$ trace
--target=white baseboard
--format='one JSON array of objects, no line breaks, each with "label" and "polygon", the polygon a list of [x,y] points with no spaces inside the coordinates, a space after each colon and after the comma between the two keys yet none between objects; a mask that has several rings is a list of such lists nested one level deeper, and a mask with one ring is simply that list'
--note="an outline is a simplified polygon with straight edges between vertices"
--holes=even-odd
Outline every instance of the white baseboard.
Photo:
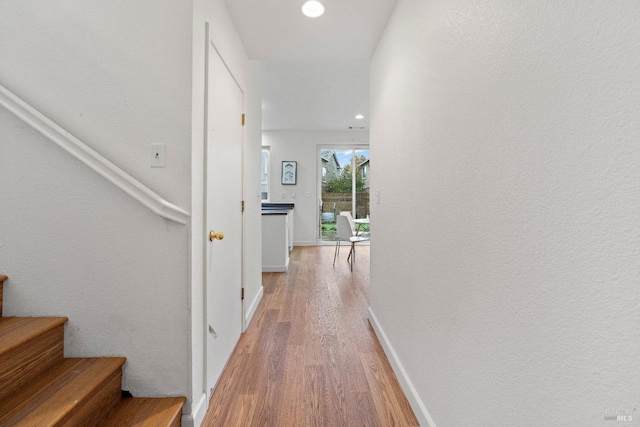
[{"label": "white baseboard", "polygon": [[192,403],[193,410],[191,414],[185,415],[183,414],[181,422],[183,427],[200,427],[203,421],[206,414],[207,406],[207,398],[206,393],[203,393],[199,400]]},{"label": "white baseboard", "polygon": [[313,241],[294,241],[293,247],[294,246],[316,246],[317,244],[315,240]]},{"label": "white baseboard", "polygon": [[290,259],[288,256],[284,265],[263,265],[262,268],[262,272],[287,272],[290,264]]},{"label": "white baseboard", "polygon": [[263,266],[262,268],[262,272],[286,272],[288,269],[288,265],[286,266],[279,265],[281,266]]},{"label": "white baseboard", "polygon": [[417,393],[402,364],[377,319],[370,306],[368,309],[368,317],[371,324],[396,375],[413,411],[422,427],[437,427]]},{"label": "white baseboard", "polygon": [[251,320],[263,296],[263,286],[260,286],[259,290],[256,296],[247,310],[245,314],[244,325],[244,330],[246,330],[249,325]]}]

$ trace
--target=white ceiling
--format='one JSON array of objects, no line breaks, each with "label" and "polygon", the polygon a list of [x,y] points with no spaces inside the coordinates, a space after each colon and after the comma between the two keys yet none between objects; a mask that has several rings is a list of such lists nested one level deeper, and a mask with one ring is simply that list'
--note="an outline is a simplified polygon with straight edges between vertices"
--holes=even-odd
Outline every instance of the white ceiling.
[{"label": "white ceiling", "polygon": [[[321,0],[325,7],[325,14],[318,18],[308,18],[301,13],[301,7],[305,0],[224,0],[250,59],[261,60],[263,64],[263,129],[274,130],[345,130],[351,127],[368,127],[369,77],[369,60],[395,5],[396,0]],[[366,118],[358,121],[353,117],[357,114],[363,114]]]},{"label": "white ceiling", "polygon": [[[368,127],[369,91],[369,63],[364,61],[358,62],[330,62],[320,63],[298,62],[268,62],[263,64],[263,114],[262,121],[264,130],[345,130],[350,127]],[[366,118],[359,120],[355,119],[356,114],[362,114]]]}]

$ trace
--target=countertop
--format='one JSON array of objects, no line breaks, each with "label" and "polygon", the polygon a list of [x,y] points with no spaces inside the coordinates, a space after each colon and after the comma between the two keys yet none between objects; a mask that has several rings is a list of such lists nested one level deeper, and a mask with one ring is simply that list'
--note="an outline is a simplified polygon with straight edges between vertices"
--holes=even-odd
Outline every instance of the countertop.
[{"label": "countertop", "polygon": [[286,215],[295,208],[293,203],[262,203],[262,215]]}]

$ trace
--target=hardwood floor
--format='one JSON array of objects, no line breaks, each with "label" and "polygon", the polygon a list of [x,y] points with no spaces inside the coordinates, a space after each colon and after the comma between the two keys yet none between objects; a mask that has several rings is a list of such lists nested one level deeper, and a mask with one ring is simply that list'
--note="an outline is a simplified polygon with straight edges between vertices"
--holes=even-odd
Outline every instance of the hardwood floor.
[{"label": "hardwood floor", "polygon": [[294,247],[289,273],[263,273],[264,296],[247,331],[243,334],[213,394],[203,426],[415,426],[419,425],[368,321],[366,311],[369,299],[369,246],[357,247],[357,262],[352,273],[346,260],[348,249],[343,248],[334,268],[332,267],[334,246]]}]

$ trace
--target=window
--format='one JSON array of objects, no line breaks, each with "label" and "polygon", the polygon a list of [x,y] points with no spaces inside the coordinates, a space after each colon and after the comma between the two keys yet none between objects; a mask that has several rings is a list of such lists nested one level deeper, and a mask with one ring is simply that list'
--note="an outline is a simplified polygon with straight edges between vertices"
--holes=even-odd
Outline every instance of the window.
[{"label": "window", "polygon": [[327,168],[323,166],[322,169],[322,182],[324,183],[328,182],[326,180],[327,172]]},{"label": "window", "polygon": [[269,147],[263,147],[262,151],[261,164],[261,201],[269,201]]}]

